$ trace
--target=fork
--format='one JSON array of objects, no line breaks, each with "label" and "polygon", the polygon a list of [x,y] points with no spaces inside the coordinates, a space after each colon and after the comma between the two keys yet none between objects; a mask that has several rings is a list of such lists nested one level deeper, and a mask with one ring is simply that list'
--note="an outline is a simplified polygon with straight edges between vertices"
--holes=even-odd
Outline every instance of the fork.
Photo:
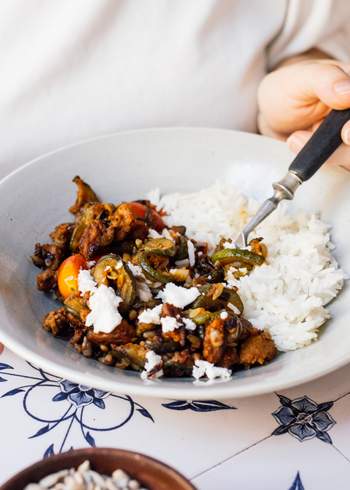
[{"label": "fork", "polygon": [[292,162],[287,173],[280,181],[276,182],[272,185],[274,191],[273,196],[263,202],[256,213],[244,227],[235,240],[235,247],[240,248],[245,248],[248,243],[248,238],[251,232],[274,211],[282,200],[292,200],[296,191],[300,186],[304,182],[311,178],[342,143],[341,134],[341,130],[343,126],[350,118],[350,109],[343,110],[332,110]]}]

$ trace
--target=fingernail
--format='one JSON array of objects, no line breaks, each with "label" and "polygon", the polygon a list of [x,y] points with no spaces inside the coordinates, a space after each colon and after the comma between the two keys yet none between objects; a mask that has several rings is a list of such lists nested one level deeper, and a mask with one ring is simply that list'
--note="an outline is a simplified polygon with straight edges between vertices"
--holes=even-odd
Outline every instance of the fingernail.
[{"label": "fingernail", "polygon": [[348,94],[350,93],[350,80],[346,80],[346,81],[339,82],[334,85],[334,89],[336,93],[343,95]]},{"label": "fingernail", "polygon": [[345,144],[350,145],[350,128],[347,128],[343,130],[343,140]]},{"label": "fingernail", "polygon": [[295,153],[299,152],[304,145],[305,142],[301,140],[302,139],[298,137],[293,135],[292,136],[288,138],[288,145],[291,150]]}]

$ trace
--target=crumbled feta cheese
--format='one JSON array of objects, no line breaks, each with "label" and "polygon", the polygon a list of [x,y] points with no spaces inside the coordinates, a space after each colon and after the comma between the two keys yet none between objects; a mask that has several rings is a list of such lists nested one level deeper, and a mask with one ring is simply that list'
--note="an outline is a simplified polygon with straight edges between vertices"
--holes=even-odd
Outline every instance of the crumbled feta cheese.
[{"label": "crumbled feta cheese", "polygon": [[160,324],[160,316],[162,309],[163,305],[159,305],[151,309],[146,309],[138,315],[138,319],[140,323],[153,324]]},{"label": "crumbled feta cheese", "polygon": [[[104,270],[104,272],[107,272],[111,270],[111,266],[107,265]],[[116,268],[121,268],[117,266],[119,265],[118,264],[120,263],[118,263]]]},{"label": "crumbled feta cheese", "polygon": [[226,311],[222,311],[220,314],[220,318],[224,320],[228,318],[228,313]]},{"label": "crumbled feta cheese", "polygon": [[99,332],[110,333],[121,323],[122,319],[118,309],[119,304],[123,301],[121,297],[117,296],[112,288],[106,286],[102,284],[93,291],[89,299],[88,304],[90,311],[86,318],[85,326],[93,326],[94,332]]},{"label": "crumbled feta cheese", "polygon": [[91,268],[96,264],[96,261],[94,260],[90,260],[92,261],[89,261],[86,263],[88,268],[90,269]]},{"label": "crumbled feta cheese", "polygon": [[183,318],[182,320],[184,324],[186,329],[190,331],[194,331],[195,330],[197,326],[192,320],[187,318]]},{"label": "crumbled feta cheese", "polygon": [[89,270],[81,269],[80,270],[78,274],[78,288],[81,294],[83,294],[87,292],[93,292],[97,289],[97,285],[91,274]]},{"label": "crumbled feta cheese", "polygon": [[226,368],[218,367],[211,363],[206,361],[200,360],[196,360],[193,367],[192,376],[197,380],[206,375],[209,380],[217,378],[228,379],[231,377],[232,371]]},{"label": "crumbled feta cheese", "polygon": [[148,233],[148,237],[151,238],[162,238],[162,235],[159,233],[154,229],[150,228]]},{"label": "crumbled feta cheese", "polygon": [[191,266],[192,268],[195,264],[195,248],[193,242],[190,240],[188,240],[187,243],[188,255],[190,268]]},{"label": "crumbled feta cheese", "polygon": [[231,309],[232,310],[234,314],[239,315],[240,315],[241,312],[240,311],[236,306],[231,303],[227,303],[227,307]]},{"label": "crumbled feta cheese", "polygon": [[200,250],[197,255],[200,256],[204,255],[203,254],[202,250],[201,252]]},{"label": "crumbled feta cheese", "polygon": [[135,277],[140,277],[144,278],[144,275],[142,269],[139,265],[135,265],[131,262],[127,262],[127,266],[131,272]]},{"label": "crumbled feta cheese", "polygon": [[212,278],[212,276],[210,275],[208,275],[208,280],[211,280]]},{"label": "crumbled feta cheese", "polygon": [[162,332],[165,333],[171,332],[182,326],[182,324],[178,322],[176,318],[175,317],[167,316],[161,318]]},{"label": "crumbled feta cheese", "polygon": [[144,369],[141,374],[141,378],[143,379],[147,379],[153,371],[157,368],[160,368],[153,374],[155,377],[159,377],[163,375],[163,372],[161,368],[162,366],[162,359],[160,355],[158,355],[153,351],[148,351],[146,354],[146,360],[145,364]]},{"label": "crumbled feta cheese", "polygon": [[188,259],[185,259],[181,260],[175,261],[175,265],[178,267],[187,267],[189,265],[189,261]]},{"label": "crumbled feta cheese", "polygon": [[168,303],[180,308],[183,308],[194,301],[200,294],[200,292],[197,287],[186,288],[181,286],[178,286],[173,283],[167,283],[164,289],[158,293],[157,298],[163,299],[163,303]]}]

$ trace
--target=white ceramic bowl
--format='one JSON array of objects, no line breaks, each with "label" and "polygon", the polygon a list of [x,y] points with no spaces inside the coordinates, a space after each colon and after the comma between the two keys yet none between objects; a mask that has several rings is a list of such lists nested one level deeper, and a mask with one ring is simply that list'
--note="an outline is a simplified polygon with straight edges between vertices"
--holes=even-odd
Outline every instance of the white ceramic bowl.
[{"label": "white ceramic bowl", "polygon": [[[41,329],[40,322],[45,312],[54,307],[54,303],[35,289],[35,276],[38,271],[31,263],[30,258],[35,241],[47,242],[49,232],[56,224],[69,219],[68,207],[74,201],[75,189],[71,182],[72,177],[78,174],[88,181],[102,198],[111,202],[141,198],[150,188],[160,187],[163,192],[198,190],[219,178],[240,185],[243,190],[258,198],[265,198],[271,191],[271,182],[282,177],[292,157],[284,144],[262,137],[238,132],[208,129],[156,129],[120,133],[100,138],[56,151],[32,161],[0,182],[0,320],[0,339],[14,352],[48,371],[76,382],[106,390],[148,396],[187,399],[229,398],[255,395],[285,388],[308,381],[330,372],[350,361],[350,293],[347,287],[330,307],[333,319],[328,322],[318,341],[303,349],[281,355],[269,365],[237,373],[231,381],[196,385],[189,379],[161,379],[154,382],[143,382],[138,374],[108,367],[79,355],[63,340],[56,339]],[[299,190],[293,205],[311,210],[321,210],[323,218],[333,225],[333,239],[337,246],[336,256],[345,270],[350,271],[349,225],[350,221],[350,174],[340,169],[323,169]]]}]

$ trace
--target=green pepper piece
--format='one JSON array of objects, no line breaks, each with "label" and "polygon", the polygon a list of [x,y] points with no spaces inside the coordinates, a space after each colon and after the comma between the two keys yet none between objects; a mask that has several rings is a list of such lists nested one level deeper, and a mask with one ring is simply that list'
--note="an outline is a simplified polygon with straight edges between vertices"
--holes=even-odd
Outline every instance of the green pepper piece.
[{"label": "green pepper piece", "polygon": [[229,264],[233,262],[240,262],[253,266],[258,266],[262,265],[264,261],[264,257],[244,249],[235,249],[225,248],[214,253],[211,258],[214,263],[219,262],[223,266]]},{"label": "green pepper piece", "polygon": [[140,265],[145,275],[149,280],[157,282],[160,282],[164,284],[170,282],[172,282],[173,278],[172,277],[169,273],[157,270],[152,267],[149,262],[146,254],[141,254],[140,261]]},{"label": "green pepper piece", "polygon": [[197,308],[193,308],[186,311],[185,312],[186,316],[192,320],[196,325],[202,325],[206,323],[212,319],[214,314],[210,312],[201,307]]},{"label": "green pepper piece", "polygon": [[144,246],[144,250],[146,254],[151,254],[165,256],[175,256],[175,245],[173,241],[169,239],[165,238],[154,238],[146,242]]},{"label": "green pepper piece", "polygon": [[136,287],[135,280],[128,266],[123,262],[121,258],[113,254],[109,254],[99,259],[93,270],[93,277],[98,284],[103,284],[107,286],[112,282],[117,289],[126,306],[132,305],[136,298]]},{"label": "green pepper piece", "polygon": [[242,301],[240,297],[237,292],[233,289],[225,288],[224,291],[223,295],[223,299],[225,300],[227,305],[230,304],[234,305],[240,312],[242,315],[244,308],[244,306]]},{"label": "green pepper piece", "polygon": [[178,240],[177,250],[175,258],[177,260],[183,260],[187,258],[188,258],[188,250],[187,239],[183,236],[181,235]]}]

